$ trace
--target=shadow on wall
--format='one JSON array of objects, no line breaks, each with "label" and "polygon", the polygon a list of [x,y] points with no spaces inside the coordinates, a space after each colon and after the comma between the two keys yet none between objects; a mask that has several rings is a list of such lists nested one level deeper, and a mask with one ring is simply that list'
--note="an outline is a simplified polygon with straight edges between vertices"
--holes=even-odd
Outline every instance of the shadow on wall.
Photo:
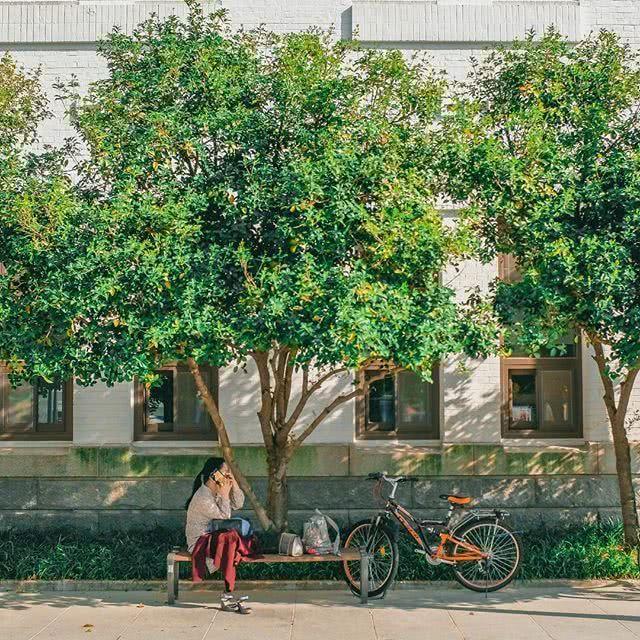
[{"label": "shadow on wall", "polygon": [[342,12],[340,18],[341,19],[340,26],[340,35],[343,40],[353,40],[353,32],[354,26],[352,23],[352,7],[349,7]]},{"label": "shadow on wall", "polygon": [[442,431],[446,430],[446,442],[477,442],[482,443],[499,442],[501,436],[500,415],[500,396],[499,365],[495,357],[482,361],[453,358],[444,365],[442,375],[443,402],[444,414],[442,422]]},{"label": "shadow on wall", "polygon": [[[257,414],[260,404],[260,387],[257,371],[254,362],[250,359],[245,367],[227,368],[220,372],[219,402],[222,416],[225,421],[232,443],[237,444],[263,444]],[[305,442],[335,442],[348,443],[352,440],[355,427],[354,420],[354,402],[350,401],[332,412]],[[352,379],[350,375],[344,374],[329,381],[311,397],[297,424],[298,430],[305,426],[340,393],[350,390]],[[299,397],[301,374],[295,374],[293,380],[293,387],[289,407],[289,416],[295,406]]]}]

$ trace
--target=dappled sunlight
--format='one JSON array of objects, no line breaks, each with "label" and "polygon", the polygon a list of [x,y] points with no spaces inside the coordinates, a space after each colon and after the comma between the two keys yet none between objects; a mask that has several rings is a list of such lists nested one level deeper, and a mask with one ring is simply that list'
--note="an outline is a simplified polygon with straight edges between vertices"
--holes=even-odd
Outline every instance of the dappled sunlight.
[{"label": "dappled sunlight", "polygon": [[127,488],[128,488],[126,483],[114,483],[104,501],[104,506],[112,506],[125,499],[127,492]]},{"label": "dappled sunlight", "polygon": [[427,451],[423,451],[413,446],[407,445],[394,445],[391,451],[387,450],[394,462],[394,466],[400,474],[407,475],[411,475],[419,472],[423,463],[435,454],[439,455],[439,451],[433,448]]},{"label": "dappled sunlight", "polygon": [[443,428],[446,442],[471,442],[475,444],[500,443],[501,438],[500,413],[499,358],[488,358],[481,361],[462,358],[452,358],[445,363],[442,379],[445,411],[444,415]]}]

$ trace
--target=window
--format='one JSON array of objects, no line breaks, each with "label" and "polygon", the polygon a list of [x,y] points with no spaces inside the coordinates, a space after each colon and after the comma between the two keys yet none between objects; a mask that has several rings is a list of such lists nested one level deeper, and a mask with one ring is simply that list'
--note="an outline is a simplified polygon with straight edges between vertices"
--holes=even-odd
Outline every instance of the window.
[{"label": "window", "polygon": [[503,358],[501,365],[501,378],[503,394],[503,435],[508,436],[535,437],[581,437],[581,426],[579,368],[578,358],[574,357]]},{"label": "window", "polygon": [[[562,348],[545,350],[537,357],[530,357],[526,351],[517,345],[511,345],[511,355],[501,359],[502,416],[502,432],[504,437],[582,437],[581,400],[581,377],[579,341],[574,332],[568,332],[562,341]],[[517,282],[520,277],[514,258],[510,256],[501,256],[499,264],[500,277],[509,282]]]},{"label": "window", "polygon": [[24,382],[13,388],[5,371],[0,373],[0,439],[72,440],[72,405],[73,383],[49,382],[40,379],[34,383]]},{"label": "window", "polygon": [[[216,439],[215,428],[202,401],[198,395],[193,377],[186,365],[175,364],[164,367],[157,372],[160,377],[159,383],[151,387],[136,381],[135,430],[136,440],[160,439],[168,440],[207,439]],[[217,402],[217,369],[201,365],[202,375]]]},{"label": "window", "polygon": [[[365,397],[358,400],[357,413],[357,436],[362,439],[404,438],[409,439],[435,439],[439,437],[438,368],[435,367],[432,375],[433,383],[424,382],[415,372],[402,371],[371,382]],[[360,375],[369,378],[379,375],[379,369],[372,368],[361,371]]]}]

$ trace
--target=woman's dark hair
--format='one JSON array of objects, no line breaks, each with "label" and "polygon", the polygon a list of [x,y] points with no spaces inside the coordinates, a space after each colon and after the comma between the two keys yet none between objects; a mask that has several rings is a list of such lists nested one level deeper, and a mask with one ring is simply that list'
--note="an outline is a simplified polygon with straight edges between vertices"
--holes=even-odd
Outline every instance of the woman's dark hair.
[{"label": "woman's dark hair", "polygon": [[201,471],[195,477],[193,483],[193,487],[191,495],[185,504],[185,509],[188,509],[190,502],[197,491],[209,478],[214,472],[220,470],[225,461],[223,457],[209,457],[206,461]]}]

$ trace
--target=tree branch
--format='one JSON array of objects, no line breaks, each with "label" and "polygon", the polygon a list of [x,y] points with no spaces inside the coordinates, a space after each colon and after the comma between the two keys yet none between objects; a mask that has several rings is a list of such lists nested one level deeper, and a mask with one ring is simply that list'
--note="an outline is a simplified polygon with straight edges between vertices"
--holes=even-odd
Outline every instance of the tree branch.
[{"label": "tree branch", "polygon": [[251,355],[255,362],[258,370],[261,390],[261,408],[257,413],[263,438],[268,455],[272,455],[274,448],[273,432],[271,426],[272,405],[273,403],[271,392],[271,382],[268,363],[268,353],[264,352],[251,352]]},{"label": "tree branch", "polygon": [[341,368],[332,370],[317,380],[308,387],[308,368],[303,369],[303,375],[301,395],[291,415],[286,422],[286,428],[288,433],[293,428],[303,411],[309,399],[316,391],[320,389],[323,384],[332,377],[349,370],[343,367]]},{"label": "tree branch", "polygon": [[302,443],[324,420],[334,409],[361,394],[361,390],[358,389],[347,394],[344,394],[336,398],[319,413],[307,426],[299,435],[291,439],[290,446],[291,453],[293,453]]},{"label": "tree branch", "polygon": [[615,399],[615,390],[613,382],[606,372],[607,366],[606,359],[602,342],[593,334],[588,334],[589,339],[594,348],[594,359],[598,366],[598,370],[604,389],[604,400],[611,423],[615,420],[617,409]]},{"label": "tree branch", "polygon": [[625,416],[627,410],[634,384],[640,369],[636,367],[628,370],[627,376],[620,386],[620,395],[618,405],[618,412]]},{"label": "tree branch", "polygon": [[290,363],[295,359],[296,351],[297,350],[293,349],[289,351],[286,363],[284,385],[283,395],[284,397],[284,409],[282,418],[282,422],[286,424],[286,420],[292,389],[292,381],[294,370],[294,366]]},{"label": "tree branch", "polygon": [[[605,391],[605,402],[608,412],[612,409],[614,415],[621,414],[625,416],[633,389],[637,377],[640,370],[640,366],[629,368],[626,377],[621,383],[617,406],[615,400],[615,387],[613,382],[610,377],[606,374],[606,366],[607,364],[603,344],[594,334],[587,334],[594,348],[595,354],[594,359],[598,365],[598,369]],[[610,401],[606,400],[609,395]]]},{"label": "tree branch", "polygon": [[275,381],[274,402],[276,410],[275,423],[278,429],[283,426],[286,419],[286,377],[287,363],[289,356],[289,349],[285,347],[281,347],[273,353],[272,366]]},{"label": "tree branch", "polygon": [[[304,429],[300,434],[291,440],[290,451],[292,454],[312,432],[339,406],[359,396],[363,396],[370,384],[384,378],[388,375],[392,375],[403,369],[400,367],[391,367],[393,368],[380,370],[379,373],[368,378],[363,375],[360,379],[355,390],[347,394],[343,394],[337,397],[318,414]],[[335,370],[337,372],[342,370]]]}]

